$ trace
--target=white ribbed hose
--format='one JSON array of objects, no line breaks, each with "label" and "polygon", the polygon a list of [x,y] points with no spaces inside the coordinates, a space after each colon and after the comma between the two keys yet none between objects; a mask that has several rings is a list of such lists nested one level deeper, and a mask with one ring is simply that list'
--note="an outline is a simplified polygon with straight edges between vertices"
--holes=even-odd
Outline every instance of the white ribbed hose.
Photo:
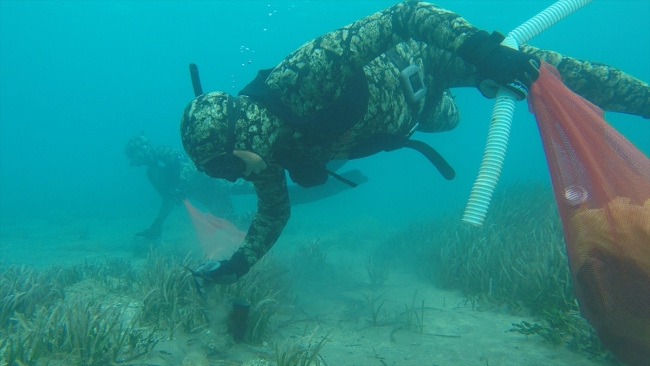
[{"label": "white ribbed hose", "polygon": [[[483,157],[477,178],[472,188],[462,221],[471,225],[481,226],[488,210],[493,193],[499,178],[507,147],[511,123],[516,101],[512,94],[507,89],[499,88],[493,110],[486,144]],[[578,9],[591,2],[593,0],[560,0],[510,32],[502,44],[518,50],[520,45]]]}]

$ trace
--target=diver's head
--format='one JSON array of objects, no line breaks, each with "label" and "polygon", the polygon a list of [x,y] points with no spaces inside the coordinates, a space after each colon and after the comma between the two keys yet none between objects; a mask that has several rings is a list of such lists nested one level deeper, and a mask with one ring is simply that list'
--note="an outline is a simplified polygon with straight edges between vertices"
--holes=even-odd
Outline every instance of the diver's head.
[{"label": "diver's head", "polygon": [[133,137],[128,141],[125,150],[125,154],[127,158],[131,160],[130,166],[136,166],[149,165],[154,163],[155,161],[153,149],[150,143],[146,137],[141,132],[141,134]]},{"label": "diver's head", "polygon": [[233,182],[238,178],[242,177],[246,169],[246,163],[240,158],[234,155],[236,140],[236,134],[235,127],[240,118],[245,118],[245,114],[241,112],[241,104],[239,99],[223,92],[213,92],[200,95],[189,103],[185,109],[181,118],[180,131],[182,143],[187,154],[194,162],[199,171],[203,171],[211,177],[226,179]]}]

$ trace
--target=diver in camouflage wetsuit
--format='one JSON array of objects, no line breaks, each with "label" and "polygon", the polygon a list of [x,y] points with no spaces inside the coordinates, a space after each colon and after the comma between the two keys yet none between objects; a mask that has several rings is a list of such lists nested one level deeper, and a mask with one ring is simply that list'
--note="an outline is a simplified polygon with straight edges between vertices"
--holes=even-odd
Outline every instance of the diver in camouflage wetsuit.
[{"label": "diver in camouflage wetsuit", "polygon": [[207,207],[213,215],[233,221],[237,218],[230,196],[232,194],[254,193],[252,187],[246,182],[231,183],[219,180],[209,179],[203,174],[198,172],[192,162],[179,150],[166,146],[159,146],[154,150],[147,138],[140,134],[130,139],[127,143],[125,154],[131,161],[130,165],[139,167],[145,165],[147,166],[147,178],[163,199],[158,214],[149,228],[135,234],[152,239],[160,238],[162,225],[171,212],[174,206],[186,198],[193,198]]},{"label": "diver in camouflage wetsuit", "polygon": [[[162,200],[161,206],[155,220],[149,228],[135,234],[152,239],[156,239],[160,237],[162,225],[173,209],[175,204],[179,204],[184,198],[191,198],[206,206],[213,215],[232,221],[238,225],[247,221],[247,215],[240,216],[236,215],[230,195],[254,194],[255,190],[249,182],[243,181],[233,182],[211,179],[204,174],[197,171],[193,163],[180,151],[167,146],[160,146],[154,150],[147,138],[139,134],[130,139],[127,143],[125,154],[131,161],[130,166],[147,166],[147,178],[161,196]],[[334,195],[352,187],[348,184],[330,180],[319,191],[306,191],[300,187],[291,186],[292,205],[308,203]],[[344,181],[353,181],[353,186],[366,182],[367,178],[360,171],[353,169],[336,176]],[[335,165],[331,164],[332,170],[337,170],[342,164]]]},{"label": "diver in camouflage wetsuit", "polygon": [[218,283],[231,283],[246,273],[276,242],[290,216],[285,169],[294,182],[306,186],[320,185],[328,176],[323,164],[334,159],[354,159],[406,146],[413,131],[438,132],[454,128],[459,123],[459,113],[448,88],[476,86],[484,96],[494,99],[497,87],[504,87],[519,100],[526,98],[529,85],[537,79],[540,59],[548,62],[557,68],[569,88],[605,110],[650,117],[650,88],[648,84],[606,65],[575,59],[529,46],[516,51],[500,45],[504,36],[479,30],[458,15],[428,3],[411,1],[401,3],[310,41],[289,55],[273,69],[260,71],[257,77],[234,98],[223,92],[200,94],[185,108],[181,121],[180,131],[184,148],[199,169],[213,177],[234,180],[241,178],[253,182],[258,198],[258,209],[243,244],[230,260],[206,264],[198,269],[197,273]]}]

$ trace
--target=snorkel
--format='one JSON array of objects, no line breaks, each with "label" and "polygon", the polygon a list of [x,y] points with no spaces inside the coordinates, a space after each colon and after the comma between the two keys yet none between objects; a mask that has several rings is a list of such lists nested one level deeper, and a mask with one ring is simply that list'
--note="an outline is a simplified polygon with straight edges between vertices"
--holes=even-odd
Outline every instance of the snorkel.
[{"label": "snorkel", "polygon": [[190,63],[189,66],[190,73],[192,85],[195,97],[198,97],[203,94],[203,92],[199,75],[199,73],[197,65],[193,63]]}]

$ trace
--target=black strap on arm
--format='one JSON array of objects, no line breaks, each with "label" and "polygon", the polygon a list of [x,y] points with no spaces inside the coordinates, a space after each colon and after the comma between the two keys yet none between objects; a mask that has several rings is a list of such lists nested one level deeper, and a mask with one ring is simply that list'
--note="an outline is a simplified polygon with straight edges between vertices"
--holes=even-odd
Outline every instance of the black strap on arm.
[{"label": "black strap on arm", "polygon": [[[400,71],[400,79],[406,100],[412,112],[412,123],[414,126],[407,136],[399,140],[396,145],[390,146],[384,150],[389,151],[403,147],[407,147],[416,150],[425,156],[438,170],[445,179],[450,180],[454,179],[455,175],[455,171],[437,151],[429,145],[421,141],[413,140],[409,139],[419,124],[418,120],[421,116],[429,114],[434,106],[433,102],[435,98],[427,94],[427,89],[418,68],[411,70],[415,65],[410,65],[395,49],[391,49],[384,53],[388,58]],[[427,95],[422,113],[419,113],[419,101],[426,93]]]}]

